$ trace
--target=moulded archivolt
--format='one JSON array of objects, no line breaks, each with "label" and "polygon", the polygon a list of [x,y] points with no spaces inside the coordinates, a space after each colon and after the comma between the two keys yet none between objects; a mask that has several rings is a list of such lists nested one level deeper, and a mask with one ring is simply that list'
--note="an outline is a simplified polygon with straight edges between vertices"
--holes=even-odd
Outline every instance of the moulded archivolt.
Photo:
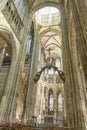
[{"label": "moulded archivolt", "polygon": [[87,7],[87,0],[85,0],[85,4]]}]

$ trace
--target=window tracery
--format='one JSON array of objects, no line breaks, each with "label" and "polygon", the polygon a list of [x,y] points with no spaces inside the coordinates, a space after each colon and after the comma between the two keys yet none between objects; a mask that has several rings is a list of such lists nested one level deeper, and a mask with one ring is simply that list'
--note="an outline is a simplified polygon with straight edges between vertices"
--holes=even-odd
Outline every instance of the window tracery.
[{"label": "window tracery", "polygon": [[62,95],[61,91],[58,95],[58,111],[61,112],[62,112],[63,108]]},{"label": "window tracery", "polygon": [[48,113],[49,115],[53,115],[54,102],[53,95],[53,91],[51,90],[49,90],[48,103]]},{"label": "window tracery", "polygon": [[14,0],[14,3],[16,7],[21,18],[23,21],[25,14],[26,8],[23,0]]},{"label": "window tracery", "polygon": [[59,70],[60,68],[60,60],[61,59],[57,58],[55,63],[56,67],[58,67]]}]

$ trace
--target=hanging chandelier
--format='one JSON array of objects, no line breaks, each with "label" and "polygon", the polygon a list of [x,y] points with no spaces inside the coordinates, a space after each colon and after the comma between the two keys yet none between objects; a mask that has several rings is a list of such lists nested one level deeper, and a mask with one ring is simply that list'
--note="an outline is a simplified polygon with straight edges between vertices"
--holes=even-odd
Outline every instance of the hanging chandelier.
[{"label": "hanging chandelier", "polygon": [[45,69],[49,69],[53,68],[54,70],[58,72],[59,75],[61,80],[62,80],[63,84],[65,81],[65,75],[63,71],[57,69],[59,68],[52,65],[47,65],[49,66],[46,66],[42,68],[41,69],[40,71],[36,72],[34,79],[34,81],[36,84],[39,79],[43,71],[45,71]]},{"label": "hanging chandelier", "polygon": [[54,50],[52,48],[48,48],[50,49],[47,49],[49,57],[47,59],[47,65],[42,68],[41,69],[40,71],[36,72],[34,79],[34,81],[36,84],[39,79],[43,71],[44,73],[45,69],[49,69],[53,68],[54,70],[58,72],[59,76],[63,83],[65,82],[65,75],[63,71],[58,69],[58,67],[54,66],[53,62],[54,60],[51,56],[50,51]]}]

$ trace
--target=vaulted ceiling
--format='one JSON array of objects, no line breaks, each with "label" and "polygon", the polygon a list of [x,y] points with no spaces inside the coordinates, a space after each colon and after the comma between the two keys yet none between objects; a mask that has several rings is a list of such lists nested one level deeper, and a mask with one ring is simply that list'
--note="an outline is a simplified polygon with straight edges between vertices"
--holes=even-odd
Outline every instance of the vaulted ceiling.
[{"label": "vaulted ceiling", "polygon": [[[55,59],[59,57],[60,59],[61,55],[62,44],[61,41],[61,28],[60,15],[55,15],[54,17],[53,18],[51,14],[50,15],[51,17],[49,17],[49,12],[48,14],[47,12],[46,14],[47,8],[44,8],[44,12],[43,12],[44,14],[44,18],[46,18],[46,19],[42,19],[42,21],[38,22],[37,16],[36,19],[38,29],[38,33],[40,38],[41,46],[44,57],[46,60],[49,56],[49,50],[50,52],[50,57],[53,57]],[[59,14],[61,13],[57,10],[56,14],[58,14]],[[55,25],[56,17],[58,20],[56,21],[58,21]],[[40,11],[38,11],[38,14],[41,15]],[[54,12],[51,11],[53,15],[54,14],[55,14]],[[49,10],[53,9],[53,8],[49,7],[48,8],[51,8]],[[48,16],[48,17],[45,17],[47,14]],[[54,8],[54,10],[53,11],[56,9]],[[40,19],[41,21],[41,16]],[[44,23],[45,20],[45,25]],[[55,22],[50,22],[53,21]],[[48,19],[48,23],[47,21]],[[47,22],[47,26],[46,24]],[[52,21],[49,21],[50,20]],[[50,23],[52,24],[49,24]]]},{"label": "vaulted ceiling", "polygon": [[61,57],[61,48],[62,48],[60,36],[55,32],[51,31],[48,31],[48,32],[41,36],[41,38],[42,50],[45,56],[45,58],[46,60],[48,56],[49,58],[49,48],[50,50],[50,56],[54,58]]},{"label": "vaulted ceiling", "polygon": [[[62,1],[65,1],[63,0],[25,0],[25,3],[27,3],[30,10],[32,9],[36,9],[38,7],[39,10],[41,7],[50,6],[48,5],[52,6],[52,5],[56,7],[58,5],[62,3]],[[66,1],[68,0],[64,0]]]},{"label": "vaulted ceiling", "polygon": [[[50,53],[51,57],[57,58],[55,57],[61,57],[61,51],[62,47],[61,40],[61,23],[59,22],[56,24],[50,25],[46,24],[43,26],[42,22],[40,23],[36,22],[38,23],[38,29],[39,27],[38,32],[39,35],[42,48],[42,51],[44,55],[45,60],[48,56],[49,58],[49,54],[48,52],[49,48],[51,50]],[[65,1],[63,0],[25,0],[28,4],[28,6],[32,14],[36,13],[37,10],[38,12],[38,10],[43,8],[44,7],[50,6],[51,7],[57,7],[57,9],[60,4],[61,6],[62,1]],[[55,18],[54,19],[55,21]]]},{"label": "vaulted ceiling", "polygon": [[[54,2],[54,0],[47,0],[49,1],[45,0],[41,1],[42,0],[26,0],[29,5],[35,5],[43,3],[47,3]],[[60,3],[64,0],[55,0],[55,2]]]}]

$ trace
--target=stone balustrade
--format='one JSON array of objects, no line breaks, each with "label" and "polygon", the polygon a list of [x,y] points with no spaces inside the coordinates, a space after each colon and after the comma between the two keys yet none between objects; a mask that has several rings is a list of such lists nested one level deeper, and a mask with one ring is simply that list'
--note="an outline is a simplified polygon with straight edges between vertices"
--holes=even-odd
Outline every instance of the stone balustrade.
[{"label": "stone balustrade", "polygon": [[19,129],[25,130],[29,130],[27,129],[32,130],[39,130],[37,129],[42,130],[76,130],[80,129],[78,130],[82,129],[81,127],[77,126],[72,126],[70,127],[69,125],[69,128],[67,124],[69,120],[65,120],[64,117],[60,118],[54,118],[53,116],[47,115],[48,116],[44,115],[46,116],[41,117],[40,116],[38,120],[35,116],[35,120],[34,118],[30,120],[27,120],[27,123],[24,123],[24,120],[20,121],[22,122],[18,122],[17,120],[13,123],[7,123],[3,124],[5,123],[0,123],[0,130],[21,130]]},{"label": "stone balustrade", "polygon": [[60,127],[67,127],[67,121],[63,118],[65,117],[57,117],[55,118],[54,116],[50,115],[44,115],[41,117],[37,117],[37,124],[41,124],[50,125],[48,124],[52,125],[56,125]]},{"label": "stone balustrade", "polygon": [[52,84],[62,83],[62,82],[58,74],[57,75],[55,74],[53,75],[45,75],[44,77],[44,81],[48,83],[54,83]]},{"label": "stone balustrade", "polygon": [[18,38],[21,39],[21,29],[22,31],[24,24],[23,26],[23,22],[20,17],[18,13],[17,8],[16,8],[14,3],[13,0],[9,0],[11,1],[8,0],[8,2],[6,4],[2,10],[2,12],[9,24]]}]

